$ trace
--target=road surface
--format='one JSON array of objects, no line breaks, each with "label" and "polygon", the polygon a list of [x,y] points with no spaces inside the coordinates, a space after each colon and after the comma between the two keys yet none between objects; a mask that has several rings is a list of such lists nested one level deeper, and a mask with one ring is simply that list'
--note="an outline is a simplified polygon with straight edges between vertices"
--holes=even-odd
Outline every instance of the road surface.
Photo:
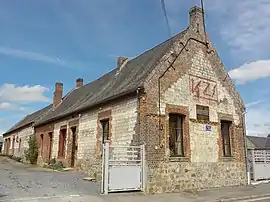
[{"label": "road surface", "polygon": [[85,176],[77,172],[58,172],[46,169],[40,168],[30,165],[22,164],[12,160],[5,157],[0,157],[0,201],[7,201],[13,199],[33,198],[38,197],[64,196],[77,195],[91,195],[95,196],[99,195],[99,186],[95,183],[82,180]]}]

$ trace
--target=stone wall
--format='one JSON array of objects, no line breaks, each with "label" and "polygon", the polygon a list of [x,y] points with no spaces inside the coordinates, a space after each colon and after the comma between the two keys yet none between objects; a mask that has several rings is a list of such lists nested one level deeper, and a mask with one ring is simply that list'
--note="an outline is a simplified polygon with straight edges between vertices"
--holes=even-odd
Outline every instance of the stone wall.
[{"label": "stone wall", "polygon": [[[152,193],[169,192],[211,188],[225,186],[233,186],[246,184],[246,180],[244,142],[244,135],[243,118],[244,106],[242,101],[217,54],[215,49],[209,41],[208,48],[205,44],[205,39],[203,33],[196,33],[192,30],[188,29],[186,33],[174,43],[173,47],[166,53],[148,79],[145,85],[145,93],[141,97],[140,115],[141,123],[141,142],[146,143],[146,157],[148,168],[147,174],[148,178],[146,191]],[[184,133],[184,157],[170,157],[169,140],[169,113],[185,114]],[[223,150],[220,125],[221,120],[233,121],[230,136],[232,157],[223,157]],[[196,105],[209,106],[209,121],[202,121],[197,119],[196,109]],[[206,125],[211,128],[210,131],[206,130]],[[162,78],[159,76],[166,72]],[[187,44],[184,48],[183,49],[183,44]],[[181,50],[181,54],[177,55]],[[158,87],[160,83],[160,91]]]},{"label": "stone wall", "polygon": [[[53,158],[57,159],[58,157],[59,143],[59,139],[60,131],[61,127],[63,127],[67,128],[68,121],[66,119],[65,121],[61,121],[54,124],[54,129],[53,134],[54,134],[53,138],[52,149],[52,158]],[[65,146],[65,157],[67,154],[67,144]],[[67,141],[67,139],[68,135],[66,135],[66,143]]]},{"label": "stone wall", "polygon": [[24,150],[28,148],[28,140],[30,136],[34,134],[34,130],[32,126],[27,126],[15,132],[10,134],[9,135],[4,137],[3,147],[2,149],[4,154],[5,147],[5,143],[4,145],[6,139],[10,138],[10,143],[9,147],[8,152],[9,155],[13,155],[17,157],[21,157],[24,162],[25,160]]},{"label": "stone wall", "polygon": [[[24,156],[25,156],[24,153],[25,149],[27,149],[29,147],[28,142],[30,136],[34,134],[34,130],[32,126],[25,128],[19,131],[18,131],[17,135],[15,139],[14,150],[14,156],[18,156],[24,159],[25,161]],[[21,140],[21,144],[20,142]]]},{"label": "stone wall", "polygon": [[102,146],[101,125],[100,121],[103,119],[110,119],[110,141],[111,145],[128,145],[132,144],[134,138],[137,118],[137,98],[127,98],[127,99],[104,106],[99,109],[93,110],[86,113],[82,113],[82,115],[79,121],[78,142],[78,149],[76,167],[91,176],[100,179],[101,175],[101,158]]},{"label": "stone wall", "polygon": [[[52,126],[42,126],[36,129],[36,134],[39,140],[39,146],[40,144],[40,135],[43,134],[45,135],[52,131],[53,133],[53,139],[52,144],[51,157],[63,162],[67,166],[71,166],[71,159],[73,135],[72,132],[71,127],[76,127],[76,140],[75,163],[75,168],[93,177],[100,179],[101,169],[102,136],[101,131],[101,125],[100,121],[104,119],[110,119],[110,141],[111,145],[128,145],[133,144],[133,140],[135,137],[135,133],[137,121],[137,98],[133,96],[131,97],[127,97],[85,112],[83,112],[75,117],[67,117],[66,119],[50,124]],[[59,138],[61,128],[67,128],[66,144],[65,151],[65,157],[60,159],[58,158]],[[48,153],[46,140],[43,144],[43,154]],[[44,157],[42,161],[40,154],[40,148],[39,151],[39,164],[44,163]]]}]

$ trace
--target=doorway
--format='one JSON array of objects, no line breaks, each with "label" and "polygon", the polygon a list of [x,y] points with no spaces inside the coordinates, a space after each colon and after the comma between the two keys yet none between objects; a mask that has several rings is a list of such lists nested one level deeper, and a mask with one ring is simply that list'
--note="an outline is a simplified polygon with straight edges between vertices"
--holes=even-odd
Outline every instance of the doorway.
[{"label": "doorway", "polygon": [[71,134],[72,132],[71,137],[72,135],[71,140],[72,138],[71,142],[72,140],[71,144],[72,142],[71,155],[71,161],[70,166],[73,167],[74,167],[75,164],[75,160],[77,148],[77,127],[75,126],[73,127],[71,127]]},{"label": "doorway", "polygon": [[53,133],[51,132],[48,133],[49,141],[49,146],[48,150],[49,154],[48,156],[49,160],[51,159],[52,147]]}]

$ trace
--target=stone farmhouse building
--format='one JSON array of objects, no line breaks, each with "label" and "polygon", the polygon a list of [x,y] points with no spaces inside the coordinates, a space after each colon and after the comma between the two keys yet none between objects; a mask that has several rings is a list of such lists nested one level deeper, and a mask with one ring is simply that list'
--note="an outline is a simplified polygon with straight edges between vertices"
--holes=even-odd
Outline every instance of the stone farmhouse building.
[{"label": "stone farmhouse building", "polygon": [[245,153],[245,139],[244,104],[216,51],[204,31],[203,16],[202,8],[194,7],[190,10],[190,22],[188,27],[182,32],[131,60],[123,57],[119,58],[115,69],[89,84],[84,85],[82,79],[77,80],[76,87],[63,97],[63,83],[56,83],[53,102],[52,104],[26,117],[4,134],[3,152],[20,156],[27,145],[27,139],[34,133],[37,137],[39,148],[38,164],[42,164],[52,158],[62,161],[66,165],[100,179],[101,173],[101,164],[102,144],[105,140],[109,140],[111,145],[145,145],[145,149],[147,173],[146,193],[174,192],[187,190],[242,185],[247,184]]}]

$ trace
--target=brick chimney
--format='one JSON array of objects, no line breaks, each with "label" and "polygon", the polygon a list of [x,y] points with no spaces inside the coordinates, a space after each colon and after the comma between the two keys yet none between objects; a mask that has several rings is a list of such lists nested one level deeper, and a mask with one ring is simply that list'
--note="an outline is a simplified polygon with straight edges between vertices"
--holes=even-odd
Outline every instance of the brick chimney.
[{"label": "brick chimney", "polygon": [[200,34],[204,34],[204,27],[203,16],[203,12],[202,8],[198,7],[199,6],[195,6],[191,8],[189,12],[190,18],[190,22],[189,27],[195,32]]},{"label": "brick chimney", "polygon": [[55,107],[59,105],[61,103],[63,94],[63,83],[61,83],[57,82],[55,85],[55,89],[53,103],[53,107]]},{"label": "brick chimney", "polygon": [[82,78],[78,78],[77,80],[76,78],[76,88],[79,88],[83,86],[83,79]]},{"label": "brick chimney", "polygon": [[121,67],[128,58],[120,56],[119,58],[118,56],[117,64],[117,68]]}]

